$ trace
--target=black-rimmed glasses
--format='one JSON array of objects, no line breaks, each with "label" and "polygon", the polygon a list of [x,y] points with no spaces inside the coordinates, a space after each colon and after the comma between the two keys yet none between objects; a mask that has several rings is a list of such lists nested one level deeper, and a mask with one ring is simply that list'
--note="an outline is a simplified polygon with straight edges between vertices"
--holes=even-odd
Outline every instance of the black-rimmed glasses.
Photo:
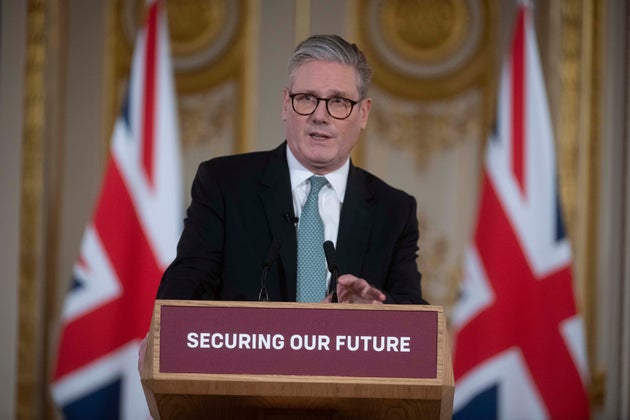
[{"label": "black-rimmed glasses", "polygon": [[338,97],[320,98],[314,95],[306,93],[295,93],[288,95],[290,96],[293,109],[297,114],[305,116],[313,114],[319,104],[320,100],[325,102],[327,111],[331,117],[341,120],[348,118],[352,112],[353,108],[359,101],[355,101],[342,97]]}]

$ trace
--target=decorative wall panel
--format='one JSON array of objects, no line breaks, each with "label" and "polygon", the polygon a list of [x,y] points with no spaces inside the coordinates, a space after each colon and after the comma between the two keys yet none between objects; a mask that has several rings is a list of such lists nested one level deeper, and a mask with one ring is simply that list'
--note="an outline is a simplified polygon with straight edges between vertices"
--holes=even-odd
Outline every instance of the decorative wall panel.
[{"label": "decorative wall panel", "polygon": [[496,29],[495,14],[492,1],[439,1],[372,0],[357,2],[359,44],[364,50],[374,70],[372,112],[361,152],[362,164],[397,186],[413,194],[417,199],[421,225],[420,262],[425,292],[431,303],[448,305],[455,300],[461,273],[462,253],[474,218],[480,155],[486,128],[491,117],[496,51],[494,36]]}]

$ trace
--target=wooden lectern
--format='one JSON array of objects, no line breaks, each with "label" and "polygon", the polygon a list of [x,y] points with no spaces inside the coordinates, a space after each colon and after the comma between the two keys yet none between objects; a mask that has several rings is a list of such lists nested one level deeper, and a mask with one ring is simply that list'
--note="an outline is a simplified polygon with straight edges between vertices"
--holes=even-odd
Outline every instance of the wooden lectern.
[{"label": "wooden lectern", "polygon": [[451,419],[454,383],[444,312],[441,306],[399,305],[375,305],[227,302],[157,300],[141,373],[145,395],[154,418],[169,419],[217,418],[242,419]]}]

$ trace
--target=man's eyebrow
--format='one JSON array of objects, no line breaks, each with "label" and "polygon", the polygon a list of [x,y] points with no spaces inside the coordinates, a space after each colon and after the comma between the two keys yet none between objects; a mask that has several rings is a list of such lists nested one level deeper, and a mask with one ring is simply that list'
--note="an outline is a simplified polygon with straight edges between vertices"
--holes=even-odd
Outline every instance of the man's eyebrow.
[{"label": "man's eyebrow", "polygon": [[300,91],[296,90],[292,92],[295,93],[304,93],[323,98],[340,97],[349,98],[350,93],[337,90],[330,91],[327,95],[320,96],[319,93],[311,89],[305,89]]}]

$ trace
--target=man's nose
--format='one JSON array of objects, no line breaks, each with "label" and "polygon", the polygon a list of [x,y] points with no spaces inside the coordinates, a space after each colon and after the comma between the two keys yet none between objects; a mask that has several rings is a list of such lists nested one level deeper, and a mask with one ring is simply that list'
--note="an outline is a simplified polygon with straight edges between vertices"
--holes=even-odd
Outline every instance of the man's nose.
[{"label": "man's nose", "polygon": [[316,107],[312,114],[313,118],[316,120],[327,120],[329,116],[328,111],[326,105],[326,101],[323,99],[319,99]]}]

